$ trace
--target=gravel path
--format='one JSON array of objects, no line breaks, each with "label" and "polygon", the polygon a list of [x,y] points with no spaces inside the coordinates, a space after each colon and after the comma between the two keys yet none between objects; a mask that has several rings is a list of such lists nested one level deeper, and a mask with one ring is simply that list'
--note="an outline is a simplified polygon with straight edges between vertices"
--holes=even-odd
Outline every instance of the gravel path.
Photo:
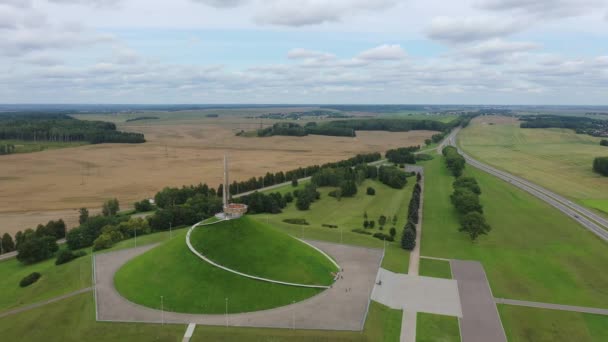
[{"label": "gravel path", "polygon": [[506,304],[510,305],[530,307],[546,309],[566,311],[585,313],[595,314],[600,315],[608,315],[608,309],[574,306],[564,305],[547,303],[526,301],[506,299],[500,298],[495,298],[495,302],[499,304]]},{"label": "gravel path", "polygon": [[[358,331],[362,330],[366,316],[371,293],[382,256],[382,250],[357,247],[314,241],[308,241],[335,258],[344,269],[343,278],[338,280],[333,287],[307,300],[295,304],[273,309],[250,313],[223,315],[201,315],[164,312],[164,322],[171,323],[209,325],[225,325],[236,326],[282,328],[293,328],[293,321],[297,329],[343,330]],[[162,323],[162,312],[155,310],[132,303],[120,296],[114,287],[113,278],[116,271],[129,260],[156,246],[145,246],[131,249],[96,255],[95,264],[97,316],[99,321]]]},{"label": "gravel path", "polygon": [[6,317],[12,315],[31,310],[48,304],[56,302],[84,293],[88,292],[93,290],[93,287],[89,287],[71,293],[60,296],[41,302],[29,305],[8,311],[0,313],[0,318]]}]

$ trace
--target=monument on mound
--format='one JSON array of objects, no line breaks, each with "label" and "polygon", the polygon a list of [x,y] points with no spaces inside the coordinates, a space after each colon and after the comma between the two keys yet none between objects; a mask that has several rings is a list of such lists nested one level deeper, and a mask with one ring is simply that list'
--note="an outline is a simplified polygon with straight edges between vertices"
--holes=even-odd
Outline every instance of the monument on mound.
[{"label": "monument on mound", "polygon": [[248,209],[247,205],[238,203],[230,203],[229,177],[228,158],[224,155],[224,173],[223,196],[223,213],[220,214],[223,218],[228,219],[232,219],[239,218],[245,214]]}]

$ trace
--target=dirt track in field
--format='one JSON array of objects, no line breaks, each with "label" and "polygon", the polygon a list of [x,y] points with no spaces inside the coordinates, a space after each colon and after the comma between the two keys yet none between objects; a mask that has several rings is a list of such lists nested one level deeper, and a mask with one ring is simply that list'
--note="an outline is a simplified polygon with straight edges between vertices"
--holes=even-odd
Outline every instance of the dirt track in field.
[{"label": "dirt track in field", "polygon": [[233,134],[240,129],[248,130],[255,127],[255,123],[243,119],[217,120],[193,120],[148,124],[132,124],[118,129],[145,133],[148,142],[144,144],[104,144],[0,157],[0,233],[14,233],[19,230],[29,228],[52,219],[62,218],[71,225],[77,224],[77,208],[86,207],[92,210],[98,210],[104,200],[114,197],[120,199],[122,209],[130,206],[134,201],[152,196],[165,186],[179,186],[205,182],[216,187],[221,182],[223,154],[227,153],[231,160],[231,179],[240,180],[271,172],[344,159],[363,152],[383,152],[389,148],[421,144],[435,132],[417,131],[402,133],[376,132],[359,132],[356,138],[319,136],[254,138],[237,137]]}]

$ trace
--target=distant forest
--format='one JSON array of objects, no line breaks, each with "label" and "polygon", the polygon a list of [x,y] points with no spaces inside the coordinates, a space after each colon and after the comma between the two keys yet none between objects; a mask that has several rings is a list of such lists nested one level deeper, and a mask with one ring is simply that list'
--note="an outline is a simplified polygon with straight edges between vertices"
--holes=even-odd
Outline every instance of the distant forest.
[{"label": "distant forest", "polygon": [[128,119],[124,122],[130,122],[146,120],[157,120],[161,118],[154,116],[141,116],[143,117],[138,117],[130,119]]},{"label": "distant forest", "polygon": [[105,143],[144,143],[145,139],[143,134],[117,131],[114,123],[98,121],[88,121],[75,119],[65,114],[31,113],[2,113],[0,116],[0,140],[9,140],[14,139],[18,140],[33,141],[76,142],[88,142],[92,144]]},{"label": "distant forest", "polygon": [[519,117],[523,121],[520,126],[522,128],[561,128],[572,129],[576,131],[576,133],[583,134],[587,134],[598,137],[604,137],[608,136],[608,120],[599,120],[586,117],[575,117],[546,115],[539,115],[541,116]]},{"label": "distant forest", "polygon": [[317,124],[313,122],[308,123],[304,126],[294,123],[277,123],[270,127],[264,128],[257,131],[257,136],[262,137],[274,136],[278,135],[283,136],[305,136],[311,134],[315,135],[342,136],[352,137],[356,136],[355,131],[376,131],[405,132],[413,130],[426,130],[444,132],[448,131],[457,126],[469,124],[468,123],[474,115],[464,115],[448,123],[432,120],[391,119],[356,119],[333,121],[321,124]]}]

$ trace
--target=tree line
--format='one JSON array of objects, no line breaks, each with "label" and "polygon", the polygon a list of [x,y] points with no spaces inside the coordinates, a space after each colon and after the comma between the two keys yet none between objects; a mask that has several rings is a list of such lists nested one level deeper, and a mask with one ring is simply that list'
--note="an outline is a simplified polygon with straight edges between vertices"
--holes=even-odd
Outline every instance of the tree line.
[{"label": "tree line", "polygon": [[597,173],[608,177],[608,157],[598,157],[594,159],[593,166],[593,171]]},{"label": "tree line", "polygon": [[11,144],[0,144],[0,155],[6,155],[10,154],[15,153],[16,147],[15,149],[15,145]]},{"label": "tree line", "polygon": [[411,199],[408,207],[407,222],[403,230],[401,242],[401,246],[405,249],[410,251],[414,249],[416,245],[416,227],[420,220],[419,213],[421,206],[421,192],[422,190],[421,185],[422,177],[419,172],[417,175],[417,182],[414,187]]},{"label": "tree line", "polygon": [[24,231],[20,231],[16,233],[14,239],[7,233],[3,234],[0,245],[1,253],[7,253],[17,251],[17,259],[24,264],[32,264],[50,258],[56,253],[59,248],[57,244],[57,240],[65,237],[66,233],[66,225],[62,219],[57,221],[50,221],[45,225],[41,224],[35,229],[28,229]]},{"label": "tree line", "polygon": [[[483,211],[483,207],[480,201],[481,189],[475,178],[471,177],[461,177],[462,169],[458,166],[454,169],[454,165],[460,162],[450,165],[448,156],[454,157],[454,153],[459,155],[457,150],[450,146],[451,148],[447,154],[445,152],[448,147],[443,151],[446,159],[446,167],[452,171],[456,179],[453,183],[453,187],[454,191],[450,197],[452,203],[459,215],[460,219],[460,226],[459,231],[467,233],[473,242],[481,235],[485,235],[491,230],[491,226],[487,223]],[[461,165],[464,167],[464,160]],[[461,170],[456,172],[454,170]]]},{"label": "tree line", "polygon": [[450,170],[454,177],[460,177],[463,172],[465,167],[466,161],[464,157],[458,153],[458,151],[455,147],[451,146],[446,146],[442,151],[446,161],[447,168]]},{"label": "tree line", "polygon": [[586,134],[599,137],[608,135],[608,121],[595,119],[584,117],[574,117],[550,115],[539,115],[535,116],[529,116],[521,117],[520,120],[525,121],[520,124],[520,128],[562,128],[571,129],[580,134]]},{"label": "tree line", "polygon": [[416,164],[416,158],[414,152],[420,150],[420,146],[413,146],[411,147],[404,147],[395,149],[391,149],[386,152],[385,156],[390,163],[399,164]]},{"label": "tree line", "polygon": [[8,113],[6,114],[0,114],[0,140],[17,139],[17,140],[34,141],[75,142],[80,142],[85,141],[93,144],[104,143],[141,143],[145,142],[144,135],[139,133],[131,133],[118,131],[114,123],[98,121],[78,120],[67,115],[63,114],[28,114]]}]

